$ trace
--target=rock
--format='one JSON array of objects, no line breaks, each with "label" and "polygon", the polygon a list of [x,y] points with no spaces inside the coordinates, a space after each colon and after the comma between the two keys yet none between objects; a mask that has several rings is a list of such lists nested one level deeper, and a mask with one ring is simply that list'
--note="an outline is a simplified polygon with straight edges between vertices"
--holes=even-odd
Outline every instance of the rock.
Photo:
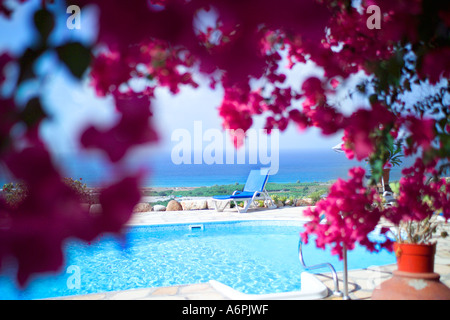
[{"label": "rock", "polygon": [[281,202],[281,205],[279,206],[274,202],[269,200],[265,200],[264,203],[264,207],[271,209],[274,209],[278,207],[282,207],[284,206],[283,202],[279,201]]},{"label": "rock", "polygon": [[166,211],[166,207],[162,205],[154,205],[153,207],[153,211]]},{"label": "rock", "polygon": [[285,202],[285,205],[289,206],[287,205],[293,205],[293,201],[291,199],[287,199]]},{"label": "rock", "polygon": [[200,210],[207,209],[207,201],[205,200],[185,200],[180,202],[183,209],[184,210]]},{"label": "rock", "polygon": [[151,211],[152,208],[150,204],[148,203],[139,203],[134,207],[133,212],[134,213],[143,212],[147,212]]},{"label": "rock", "polygon": [[167,204],[166,211],[179,211],[183,210],[183,208],[181,204],[177,201],[176,200],[172,200]]},{"label": "rock", "polygon": [[283,207],[284,205],[282,201],[278,200],[279,201],[276,201],[275,205],[278,207]]},{"label": "rock", "polygon": [[310,198],[305,198],[301,199],[297,199],[295,202],[295,206],[311,206],[313,202],[314,201]]}]

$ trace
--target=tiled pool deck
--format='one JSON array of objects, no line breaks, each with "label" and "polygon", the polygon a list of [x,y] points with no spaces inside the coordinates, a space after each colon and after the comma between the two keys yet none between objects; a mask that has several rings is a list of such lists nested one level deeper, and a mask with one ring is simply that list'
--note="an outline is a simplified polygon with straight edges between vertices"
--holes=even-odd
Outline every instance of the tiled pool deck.
[{"label": "tiled pool deck", "polygon": [[[204,210],[136,213],[129,222],[130,225],[153,225],[179,223],[191,223],[240,220],[290,220],[307,221],[303,214],[304,207],[285,207],[276,209],[257,209],[251,210],[247,213],[239,213],[232,209],[219,212],[212,210]],[[55,299],[84,300],[186,300],[221,300],[226,298],[208,283],[197,284],[121,291],[75,296],[57,298]],[[396,264],[379,267],[370,267],[366,269],[348,271],[348,282],[349,298],[369,300],[376,283],[388,279],[392,276],[392,271],[396,269]],[[441,275],[440,281],[450,287],[450,239],[438,239],[437,251],[435,259],[435,272]],[[329,289],[330,294],[326,299],[342,299],[331,294],[333,287],[333,282],[330,274],[325,273],[316,275]],[[340,290],[342,290],[342,272],[338,272]],[[445,225],[446,230],[450,233],[450,225]]]}]

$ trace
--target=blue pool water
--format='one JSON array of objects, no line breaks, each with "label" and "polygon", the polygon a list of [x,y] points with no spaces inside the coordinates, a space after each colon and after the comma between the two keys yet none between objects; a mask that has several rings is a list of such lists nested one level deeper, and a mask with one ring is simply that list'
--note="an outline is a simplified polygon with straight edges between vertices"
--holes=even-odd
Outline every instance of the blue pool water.
[{"label": "blue pool water", "polygon": [[[292,291],[300,289],[300,274],[303,270],[299,262],[297,250],[301,226],[300,222],[284,221],[264,221],[204,223],[197,228],[190,228],[188,224],[130,228],[122,240],[112,237],[104,237],[93,243],[89,244],[73,241],[66,245],[66,265],[59,274],[33,279],[25,290],[18,290],[7,275],[0,276],[0,299],[34,299],[120,290],[205,282],[213,278],[242,292],[256,294]],[[395,263],[395,256],[385,250],[373,255],[360,246],[348,254],[349,269],[365,268],[370,266]],[[318,249],[311,243],[302,248],[307,265],[325,262],[331,262],[337,270],[342,270],[343,263],[326,251]],[[324,269],[318,271],[327,272],[330,270]]]}]

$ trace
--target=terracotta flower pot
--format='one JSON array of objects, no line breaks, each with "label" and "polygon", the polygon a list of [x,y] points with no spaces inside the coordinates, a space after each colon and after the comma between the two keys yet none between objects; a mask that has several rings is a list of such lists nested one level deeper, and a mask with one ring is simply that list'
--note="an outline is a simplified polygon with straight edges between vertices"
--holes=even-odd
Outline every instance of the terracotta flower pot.
[{"label": "terracotta flower pot", "polygon": [[394,251],[396,255],[398,268],[399,271],[417,273],[430,273],[434,272],[434,258],[436,250],[436,244],[428,245],[420,244],[394,243]]},{"label": "terracotta flower pot", "polygon": [[[377,183],[377,188],[380,193],[385,189],[387,188],[388,190],[386,191],[391,191],[389,186],[390,178],[390,174],[391,168],[383,168],[382,179],[381,176]],[[371,170],[371,174],[373,175],[373,173]]]},{"label": "terracotta flower pot", "polygon": [[436,250],[436,245],[408,244],[401,244],[395,243],[394,248],[397,258],[398,270],[393,271],[393,277],[383,283],[372,292],[372,300],[450,300],[450,290],[446,285],[439,281],[440,275],[434,272],[434,258]]}]

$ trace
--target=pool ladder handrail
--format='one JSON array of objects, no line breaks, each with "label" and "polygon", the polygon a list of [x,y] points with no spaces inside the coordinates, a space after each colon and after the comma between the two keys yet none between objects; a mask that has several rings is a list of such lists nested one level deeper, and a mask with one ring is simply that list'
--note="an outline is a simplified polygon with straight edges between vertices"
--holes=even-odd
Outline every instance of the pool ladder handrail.
[{"label": "pool ladder handrail", "polygon": [[334,267],[333,267],[331,263],[323,263],[310,266],[306,265],[304,260],[302,250],[302,246],[303,244],[301,240],[299,240],[298,250],[299,258],[300,262],[305,269],[305,270],[309,271],[310,270],[323,268],[327,267],[330,268],[333,279],[334,285],[334,290],[333,294],[339,296],[343,296],[343,293],[339,290],[338,277]]}]

